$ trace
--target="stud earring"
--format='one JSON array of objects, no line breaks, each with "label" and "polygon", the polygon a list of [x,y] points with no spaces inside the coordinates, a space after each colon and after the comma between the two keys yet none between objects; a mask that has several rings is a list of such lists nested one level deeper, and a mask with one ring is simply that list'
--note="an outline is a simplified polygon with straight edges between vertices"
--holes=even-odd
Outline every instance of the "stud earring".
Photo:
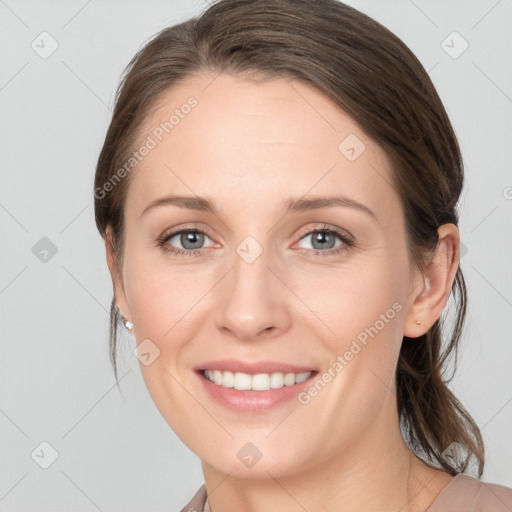
[{"label": "stud earring", "polygon": [[133,327],[133,323],[125,319],[124,314],[123,316],[117,304],[116,305],[117,313],[121,316],[123,325],[126,329],[127,330],[131,333]]},{"label": "stud earring", "polygon": [[420,320],[416,320],[416,324],[420,325],[421,324]]}]

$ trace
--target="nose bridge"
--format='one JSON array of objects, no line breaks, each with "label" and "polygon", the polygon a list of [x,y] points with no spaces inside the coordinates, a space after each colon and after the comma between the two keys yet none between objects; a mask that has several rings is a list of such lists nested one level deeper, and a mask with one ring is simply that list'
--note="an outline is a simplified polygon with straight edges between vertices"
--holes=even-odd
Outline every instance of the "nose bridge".
[{"label": "nose bridge", "polygon": [[286,312],[286,300],[283,296],[283,286],[269,268],[273,259],[270,251],[251,236],[247,236],[235,248],[232,261],[232,269],[226,277],[228,282],[222,292],[225,296],[224,300],[220,301],[222,305],[218,311],[217,324],[220,329],[228,329],[242,339],[251,339],[263,331],[278,327],[284,328],[288,316]]},{"label": "nose bridge", "polygon": [[235,247],[235,254],[233,258],[232,285],[236,291],[242,295],[250,295],[250,291],[257,292],[263,291],[269,287],[269,276],[270,272],[268,268],[269,263],[272,258],[268,246],[264,246],[257,241],[253,236],[248,236]]}]

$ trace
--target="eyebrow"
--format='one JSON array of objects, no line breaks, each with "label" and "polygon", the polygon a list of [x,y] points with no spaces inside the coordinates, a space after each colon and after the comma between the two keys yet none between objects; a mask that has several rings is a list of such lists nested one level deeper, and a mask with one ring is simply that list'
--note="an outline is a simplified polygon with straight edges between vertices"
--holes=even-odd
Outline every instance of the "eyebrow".
[{"label": "eyebrow", "polygon": [[[295,199],[293,198],[288,199],[284,204],[285,213],[301,212],[335,206],[347,207],[359,210],[369,215],[377,221],[375,213],[366,206],[351,198],[344,196],[318,196],[316,197]],[[207,198],[196,196],[181,196],[170,194],[153,201],[144,209],[140,217],[146,214],[149,210],[163,206],[172,205],[187,209],[208,212],[216,216],[218,215],[218,210],[213,200]]]}]

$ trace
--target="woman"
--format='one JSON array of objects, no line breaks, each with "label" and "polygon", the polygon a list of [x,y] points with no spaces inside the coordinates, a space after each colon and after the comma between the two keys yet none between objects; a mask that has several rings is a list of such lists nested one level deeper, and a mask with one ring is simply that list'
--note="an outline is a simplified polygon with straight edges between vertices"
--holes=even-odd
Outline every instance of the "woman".
[{"label": "woman", "polygon": [[[354,510],[393,511],[512,510],[512,489],[462,474],[473,465],[482,476],[485,449],[478,427],[443,381],[444,361],[457,347],[464,321],[467,294],[459,262],[458,201],[464,181],[460,149],[444,108],[424,68],[404,44],[380,24],[336,0],[220,0],[195,19],[164,29],[134,57],[120,86],[113,116],[98,162],[95,181],[96,224],[103,238],[114,287],[111,315],[111,355],[115,371],[116,329],[120,319],[135,337],[145,383],[160,413],[185,444],[201,458],[205,483],[183,510],[235,511]],[[458,298],[454,332],[445,334],[441,316],[453,288]]]}]

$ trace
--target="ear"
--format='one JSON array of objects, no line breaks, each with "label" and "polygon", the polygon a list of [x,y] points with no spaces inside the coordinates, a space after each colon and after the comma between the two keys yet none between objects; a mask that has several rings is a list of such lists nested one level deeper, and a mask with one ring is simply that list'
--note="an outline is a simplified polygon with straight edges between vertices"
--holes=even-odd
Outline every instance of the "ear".
[{"label": "ear", "polygon": [[131,316],[126,298],[121,272],[116,263],[114,257],[114,247],[111,226],[107,226],[105,237],[106,259],[112,280],[114,292],[115,301],[125,320],[130,320]]},{"label": "ear", "polygon": [[[404,336],[414,338],[425,334],[440,316],[448,300],[459,264],[460,238],[458,228],[453,224],[444,224],[438,228],[439,240],[434,254],[426,265],[425,270],[420,276],[413,290],[414,297],[405,318],[404,331]],[[417,325],[417,319],[422,323]]]}]

